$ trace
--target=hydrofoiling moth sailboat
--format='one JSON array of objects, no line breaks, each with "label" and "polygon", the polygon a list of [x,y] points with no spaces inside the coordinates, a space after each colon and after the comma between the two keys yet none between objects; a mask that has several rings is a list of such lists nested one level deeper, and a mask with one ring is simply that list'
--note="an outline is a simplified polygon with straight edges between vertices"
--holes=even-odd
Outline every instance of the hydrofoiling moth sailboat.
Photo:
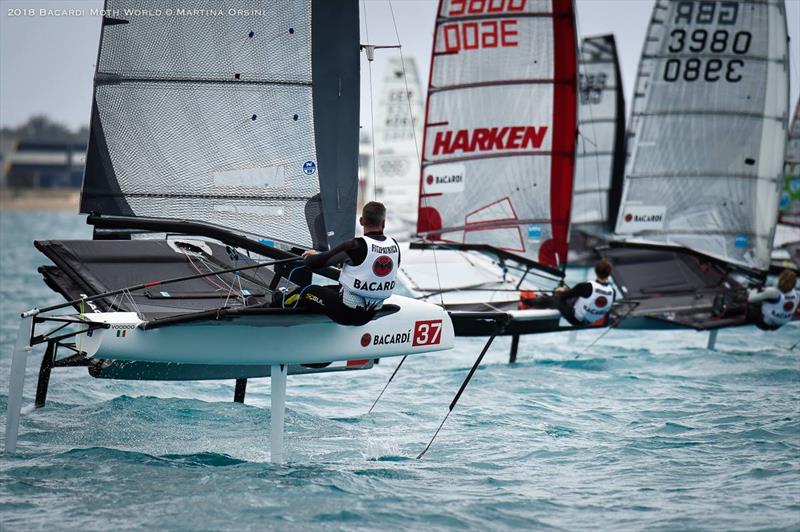
[{"label": "hydrofoiling moth sailboat", "polygon": [[[259,16],[104,18],[95,79],[90,141],[80,207],[96,230],[91,241],[46,241],[34,243],[55,265],[40,268],[47,284],[69,302],[23,313],[12,361],[5,446],[11,452],[16,446],[26,361],[35,345],[48,345],[42,372],[59,365],[88,365],[92,374],[112,378],[241,378],[272,375],[272,461],[281,460],[287,370],[291,365],[311,370],[333,363],[343,369],[368,365],[375,358],[437,351],[453,347],[453,326],[445,311],[431,304],[398,296],[389,298],[370,323],[359,327],[340,326],[321,313],[271,304],[275,291],[308,283],[312,275],[297,262],[296,252],[308,248],[324,249],[354,236],[357,172],[359,84],[358,0],[295,0],[282,2],[236,1],[243,12]],[[122,13],[142,6],[142,0],[107,0],[106,11]],[[339,270],[329,269],[317,273],[335,283]],[[58,358],[59,349],[73,354],[65,359]]]},{"label": "hydrofoiling moth sailboat", "polygon": [[760,285],[767,275],[777,219],[788,121],[788,45],[784,1],[742,2],[711,1],[705,2],[657,0],[649,26],[637,77],[624,188],[613,245],[604,253],[614,261],[614,279],[630,306],[619,314],[622,328],[688,328],[710,330],[746,324],[747,289],[734,274],[741,275]]},{"label": "hydrofoiling moth sailboat", "polygon": [[441,0],[437,12],[424,126],[417,233],[424,239],[404,249],[399,278],[412,297],[441,303],[451,315],[457,335],[512,334],[512,360],[519,334],[559,330],[560,314],[555,310],[526,309],[525,300],[541,291],[531,280],[536,276],[554,285],[563,278],[567,256],[577,125],[577,49],[574,8],[572,0],[477,2]]},{"label": "hydrofoiling moth sailboat", "polygon": [[583,38],[580,53],[580,78],[579,133],[576,154],[576,164],[569,249],[569,266],[590,266],[600,257],[594,249],[605,244],[616,220],[622,188],[626,155],[625,100],[615,38],[612,34]]}]

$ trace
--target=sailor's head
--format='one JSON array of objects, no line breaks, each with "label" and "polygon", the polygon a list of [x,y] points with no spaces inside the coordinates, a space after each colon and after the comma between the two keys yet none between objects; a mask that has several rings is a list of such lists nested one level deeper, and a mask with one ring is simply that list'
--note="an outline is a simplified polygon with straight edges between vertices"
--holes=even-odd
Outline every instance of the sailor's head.
[{"label": "sailor's head", "polygon": [[784,269],[778,277],[777,284],[778,289],[783,293],[788,293],[795,288],[797,281],[797,274],[793,271],[788,269]]},{"label": "sailor's head", "polygon": [[597,279],[604,282],[606,282],[612,271],[612,267],[610,262],[606,259],[602,259],[596,263],[595,267],[595,271]]},{"label": "sailor's head", "polygon": [[359,223],[365,228],[365,232],[383,230],[385,226],[386,210],[385,206],[379,202],[372,201],[367,203],[366,203],[362,209],[362,214],[360,218]]}]

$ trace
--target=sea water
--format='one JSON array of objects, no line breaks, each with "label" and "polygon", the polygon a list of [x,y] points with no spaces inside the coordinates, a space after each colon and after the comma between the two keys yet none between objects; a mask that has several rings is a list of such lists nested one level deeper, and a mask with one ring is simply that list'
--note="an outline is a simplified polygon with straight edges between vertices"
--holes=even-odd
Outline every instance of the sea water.
[{"label": "sea water", "polygon": [[[451,352],[409,358],[372,414],[366,413],[399,360],[386,359],[369,371],[289,378],[285,466],[269,464],[269,380],[250,380],[245,405],[232,403],[233,381],[179,383],[96,380],[84,368],[54,369],[46,408],[24,408],[17,454],[0,456],[0,530],[82,529],[258,530],[449,529],[799,529],[800,520],[800,353],[789,348],[800,339],[800,323],[771,334],[748,328],[721,331],[715,352],[706,349],[707,334],[692,332],[636,332],[613,330],[588,349],[601,331],[583,331],[571,344],[567,333],[522,337],[517,364],[507,364],[509,340],[498,338],[426,457],[413,459],[427,444],[485,340],[460,338]],[[36,269],[47,260],[31,245],[34,239],[89,238],[91,229],[74,213],[1,213],[0,410],[5,411],[11,353],[21,310],[62,300],[44,286]],[[25,405],[32,403],[41,352],[39,348],[26,369]]]}]

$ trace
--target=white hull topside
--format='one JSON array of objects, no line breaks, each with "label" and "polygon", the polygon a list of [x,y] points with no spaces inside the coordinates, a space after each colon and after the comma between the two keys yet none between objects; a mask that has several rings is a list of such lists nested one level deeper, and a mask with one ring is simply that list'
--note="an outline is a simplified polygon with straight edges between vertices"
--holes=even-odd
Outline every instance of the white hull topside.
[{"label": "white hull topside", "polygon": [[91,357],[114,360],[193,364],[259,365],[304,364],[408,355],[450,349],[454,343],[453,325],[446,311],[434,305],[399,296],[393,296],[386,302],[401,307],[397,312],[381,315],[364,326],[345,326],[334,323],[327,316],[314,314],[260,315],[239,316],[229,319],[190,322],[149,329],[140,327],[144,322],[133,312],[86,313],[83,319],[110,324],[110,328],[98,329],[76,336],[76,347]]}]

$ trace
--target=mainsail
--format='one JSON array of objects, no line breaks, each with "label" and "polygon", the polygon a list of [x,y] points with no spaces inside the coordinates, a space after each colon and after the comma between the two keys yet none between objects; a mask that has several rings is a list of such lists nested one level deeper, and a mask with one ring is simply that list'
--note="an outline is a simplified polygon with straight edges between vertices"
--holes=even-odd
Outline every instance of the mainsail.
[{"label": "mainsail", "polygon": [[430,239],[469,244],[486,244],[529,257],[548,266],[562,266],[566,263],[572,194],[577,118],[577,50],[574,11],[572,0],[503,0],[491,2],[467,2],[463,0],[440,0],[435,29],[424,134],[417,233]]},{"label": "mainsail", "polygon": [[785,7],[783,0],[737,1],[656,0],[638,71],[633,108],[629,157],[622,200],[616,226],[617,238],[632,243],[683,248],[737,266],[756,271],[767,271],[778,210],[778,190],[781,185],[788,112],[788,50]]},{"label": "mainsail", "polygon": [[581,45],[580,81],[579,134],[576,157],[576,165],[572,212],[572,230],[600,236],[612,229],[616,220],[624,173],[625,157],[625,102],[615,40],[613,34],[584,38]]},{"label": "mainsail", "polygon": [[146,16],[164,5],[158,0],[106,0],[105,11],[119,15],[104,18],[95,78],[90,141],[80,212],[130,216],[151,216],[207,222],[281,241],[322,248],[353,237],[357,181],[359,81],[358,0],[288,0],[278,3],[267,0],[231,0],[221,9],[217,0],[198,0],[188,9],[176,9],[173,16]]}]

